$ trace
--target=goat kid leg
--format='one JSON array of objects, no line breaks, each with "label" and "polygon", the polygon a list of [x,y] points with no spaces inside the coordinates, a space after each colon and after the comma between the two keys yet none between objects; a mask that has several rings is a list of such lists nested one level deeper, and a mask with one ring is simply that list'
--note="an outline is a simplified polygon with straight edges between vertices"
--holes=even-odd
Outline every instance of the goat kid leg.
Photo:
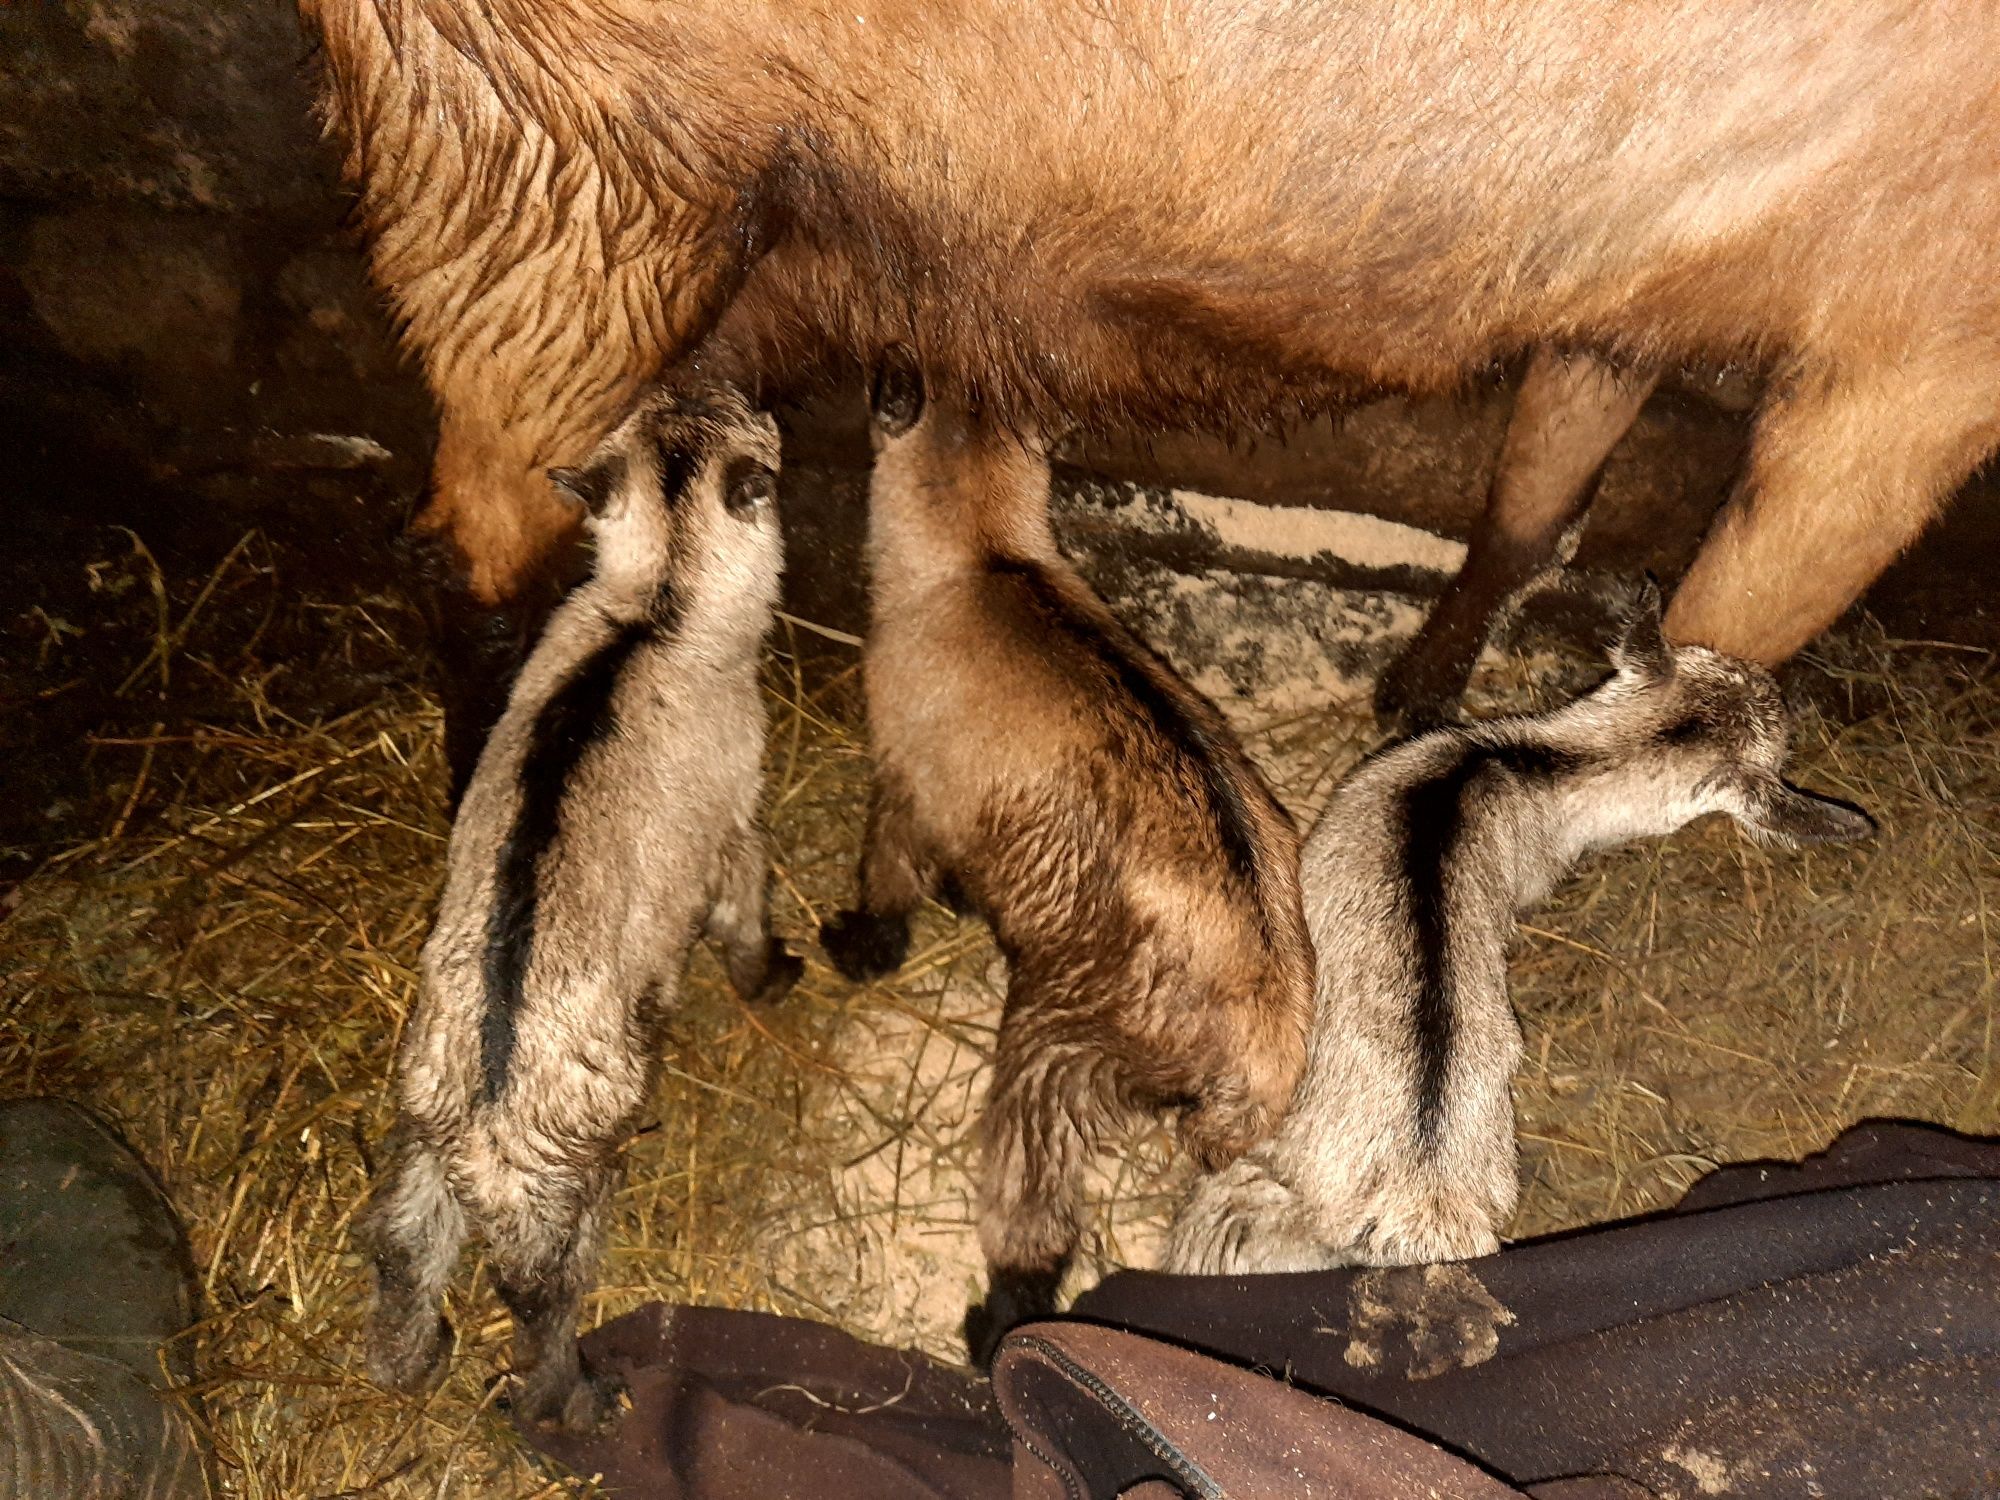
[{"label": "goat kid leg", "polygon": [[518,1419],[582,1434],[599,1431],[616,1415],[620,1387],[614,1380],[593,1376],[584,1366],[576,1339],[583,1298],[594,1277],[604,1238],[604,1215],[611,1189],[611,1172],[593,1168],[564,1208],[537,1207],[528,1214],[505,1214],[505,1227],[489,1235],[499,1296],[514,1320],[512,1410]]},{"label": "goat kid leg", "polygon": [[1489,637],[1506,616],[1571,557],[1598,476],[1612,448],[1628,429],[1658,378],[1653,372],[1621,372],[1585,355],[1562,356],[1543,349],[1534,354],[1518,393],[1484,514],[1473,534],[1464,563],[1411,643],[1382,674],[1375,696],[1378,719],[1409,733],[1449,718]]},{"label": "goat kid leg", "polygon": [[1000,1340],[1011,1327],[1055,1312],[1057,1294],[1081,1233],[1082,1175],[1092,1147],[1079,1125],[1079,1115],[1096,1107],[1088,1056],[1024,1038],[1017,1017],[1003,1017],[992,1086],[981,1120],[982,1165],[979,1186],[979,1235],[988,1265],[989,1285],[986,1299],[968,1310],[965,1331],[969,1358],[977,1368],[988,1368]]},{"label": "goat kid leg", "polygon": [[1273,1135],[1283,1117],[1283,1103],[1254,1096],[1249,1084],[1241,1077],[1218,1080],[1190,1080],[1191,1086],[1183,1095],[1196,1101],[1184,1110],[1177,1124],[1180,1143],[1204,1174],[1217,1172]]},{"label": "goat kid leg", "polygon": [[754,822],[743,824],[727,839],[722,850],[718,894],[707,918],[706,931],[723,946],[731,986],[745,999],[772,1003],[786,995],[803,971],[803,961],[770,933],[768,900],[770,877],[768,845],[763,828]]},{"label": "goat kid leg", "polygon": [[374,1298],[365,1339],[370,1377],[383,1386],[410,1394],[433,1388],[446,1372],[455,1337],[441,1310],[443,1294],[466,1233],[463,1212],[451,1190],[441,1157],[433,1150],[406,1134],[392,1143],[390,1167],[367,1208],[359,1234],[373,1262]]},{"label": "goat kid leg", "polygon": [[1259,997],[1239,991],[1234,997],[1207,1001],[1210,1019],[1202,1039],[1192,1046],[1162,1027],[1148,1049],[1158,1074],[1147,1083],[1156,1098],[1186,1102],[1177,1126],[1182,1145],[1205,1173],[1214,1173],[1274,1136],[1290,1113],[1304,1070],[1310,1039],[1302,1018],[1271,1012]]},{"label": "goat kid leg", "polygon": [[1336,1205],[1326,1223],[1349,1226],[1352,1234],[1332,1236],[1333,1248],[1361,1264],[1396,1265],[1476,1258],[1497,1251],[1519,1197],[1518,1136],[1512,1091],[1523,1051],[1522,1030],[1504,989],[1504,949],[1496,935],[1483,963],[1461,947],[1461,973],[1491,975],[1488,983],[1470,982],[1452,1002],[1451,1047],[1444,1089],[1436,1114],[1427,1122],[1415,1052],[1405,1051],[1389,1087],[1365,1070],[1349,1083],[1347,1105],[1338,1112],[1339,1138],[1370,1144],[1314,1186],[1322,1205]]},{"label": "goat kid leg", "polygon": [[2000,349],[1989,344],[1973,350],[1955,348],[1863,373],[1815,379],[1769,401],[1758,422],[1746,473],[1719,515],[1666,611],[1664,631],[1677,644],[1699,644],[1772,667],[1788,659],[1841,615],[1919,534],[1954,488],[2000,444]]},{"label": "goat kid leg", "polygon": [[931,864],[921,853],[912,802],[905,792],[878,779],[872,795],[860,872],[860,907],[841,912],[821,928],[821,943],[838,971],[857,982],[890,973],[899,968],[907,954],[910,918],[928,894],[935,880]]}]

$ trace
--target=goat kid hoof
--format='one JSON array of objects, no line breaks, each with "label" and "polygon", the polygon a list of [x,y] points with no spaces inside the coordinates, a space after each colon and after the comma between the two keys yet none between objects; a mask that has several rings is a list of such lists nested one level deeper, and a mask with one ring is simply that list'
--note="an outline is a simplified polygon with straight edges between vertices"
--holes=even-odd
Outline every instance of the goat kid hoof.
[{"label": "goat kid hoof", "polygon": [[820,928],[820,943],[838,972],[850,980],[861,983],[899,970],[908,952],[909,930],[907,919],[881,917],[862,911],[842,911]]},{"label": "goat kid hoof", "polygon": [[997,1315],[989,1301],[972,1305],[967,1312],[964,1323],[964,1335],[969,1362],[973,1368],[983,1373],[989,1373],[999,1344],[1010,1326]]},{"label": "goat kid hoof", "polygon": [[561,1390],[537,1391],[531,1381],[509,1376],[507,1391],[502,1400],[510,1418],[519,1426],[559,1430],[572,1436],[585,1437],[603,1434],[617,1425],[627,1405],[627,1386],[621,1378],[609,1375],[586,1375]]},{"label": "goat kid hoof", "polygon": [[968,1309],[964,1329],[969,1361],[978,1370],[989,1371],[1000,1340],[1016,1326],[1055,1315],[1062,1271],[996,1272],[992,1275],[986,1299]]},{"label": "goat kid hoof", "polygon": [[764,980],[751,998],[758,1004],[773,1004],[781,1000],[790,992],[804,972],[805,964],[803,958],[791,952],[782,941],[772,938],[767,956]]},{"label": "goat kid hoof", "polygon": [[426,1341],[388,1335],[371,1335],[368,1341],[367,1367],[370,1378],[380,1387],[411,1396],[427,1395],[441,1385],[448,1371],[455,1346],[455,1331],[448,1320],[438,1317],[434,1334]]}]

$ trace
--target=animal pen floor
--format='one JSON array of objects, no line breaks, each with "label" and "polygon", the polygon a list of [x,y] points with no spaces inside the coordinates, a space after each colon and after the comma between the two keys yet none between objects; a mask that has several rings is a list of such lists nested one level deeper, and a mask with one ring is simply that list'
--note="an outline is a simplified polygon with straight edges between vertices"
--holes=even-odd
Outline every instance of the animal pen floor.
[{"label": "animal pen floor", "polygon": [[[356,1342],[366,1282],[345,1241],[384,1121],[383,1080],[408,1005],[445,843],[438,711],[407,669],[408,610],[391,597],[318,599],[251,537],[210,576],[163,577],[144,553],[107,555],[94,574],[128,628],[122,706],[82,751],[118,768],[100,831],[47,856],[0,912],[0,1092],[69,1094],[106,1112],[160,1171],[188,1222],[207,1300],[196,1392],[232,1493],[250,1498],[589,1494],[539,1467],[493,1408],[488,1382],[505,1363],[505,1321],[480,1275],[462,1279],[453,1299],[461,1352],[447,1385],[427,1401],[386,1396],[366,1383]],[[1852,1120],[1890,1114],[2000,1132],[1995,937],[2000,921],[2000,689],[1988,654],[1891,640],[1864,623],[1825,641],[1804,665],[1796,779],[1868,806],[1883,829],[1866,847],[1790,854],[1760,851],[1713,819],[1668,842],[1597,858],[1521,931],[1512,972],[1528,1050],[1518,1089],[1525,1190],[1516,1236],[1657,1208],[1715,1162],[1813,1151]],[[956,1357],[958,1320],[979,1276],[968,1189],[969,1138],[1003,983],[983,926],[931,910],[896,980],[858,988],[839,979],[810,943],[817,921],[849,894],[868,770],[853,666],[810,689],[791,652],[807,637],[783,625],[770,664],[769,802],[777,852],[777,923],[813,960],[793,997],[770,1011],[737,1002],[708,951],[697,952],[649,1123],[636,1139],[593,1322],[657,1297],[777,1309]],[[1291,806],[1307,819],[1370,742],[1366,674],[1415,615],[1410,605],[1294,581],[1161,575],[1129,595],[1130,617],[1224,703]],[[1107,1152],[1092,1262],[1148,1264],[1177,1181],[1164,1130]],[[1542,652],[1491,656],[1478,685],[1482,710],[1558,696],[1588,677],[1588,662]],[[328,710],[298,663],[346,662],[374,687]],[[44,614],[46,659],[73,648],[62,621]]]}]

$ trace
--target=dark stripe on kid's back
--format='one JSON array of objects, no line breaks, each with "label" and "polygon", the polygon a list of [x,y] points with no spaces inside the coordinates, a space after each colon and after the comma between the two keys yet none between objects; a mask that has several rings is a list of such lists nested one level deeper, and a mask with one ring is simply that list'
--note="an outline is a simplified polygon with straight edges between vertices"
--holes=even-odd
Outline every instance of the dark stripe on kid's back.
[{"label": "dark stripe on kid's back", "polygon": [[1430,777],[1411,786],[1403,795],[1402,875],[1409,902],[1417,973],[1412,1018],[1418,1057],[1417,1126],[1419,1144],[1428,1150],[1438,1144],[1447,1085],[1457,1039],[1449,946],[1449,878],[1464,825],[1466,792],[1488,770],[1502,770],[1526,778],[1550,778],[1574,763],[1567,754],[1537,746],[1474,747]]},{"label": "dark stripe on kid's back", "polygon": [[646,622],[628,624],[582,664],[542,708],[534,724],[521,770],[521,799],[515,822],[499,853],[494,900],[490,911],[484,964],[485,1006],[481,1027],[482,1096],[491,1103],[505,1087],[516,1040],[516,1022],[534,943],[538,901],[538,865],[558,833],[564,791],[585,753],[614,730],[611,704],[616,684],[633,651],[654,633]]},{"label": "dark stripe on kid's back", "polygon": [[[1257,882],[1256,840],[1250,811],[1235,780],[1225,773],[1223,762],[1232,747],[1216,739],[1145,666],[1152,650],[1121,627],[1106,628],[1072,608],[1042,569],[1032,563],[1012,560],[993,564],[994,572],[1020,579],[1038,611],[1111,670],[1126,693],[1141,706],[1157,732],[1195,771],[1217,834],[1230,865],[1243,882],[1254,889]],[[1159,671],[1171,671],[1161,662]]]}]

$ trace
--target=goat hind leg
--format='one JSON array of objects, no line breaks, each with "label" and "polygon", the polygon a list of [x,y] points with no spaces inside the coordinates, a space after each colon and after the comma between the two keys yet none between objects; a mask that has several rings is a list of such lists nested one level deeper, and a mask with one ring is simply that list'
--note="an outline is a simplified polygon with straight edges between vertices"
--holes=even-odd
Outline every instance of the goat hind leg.
[{"label": "goat hind leg", "polygon": [[1484,513],[1472,535],[1465,560],[1412,641],[1381,675],[1374,698],[1379,719],[1407,731],[1445,721],[1457,702],[1490,635],[1506,614],[1568,558],[1605,459],[1631,424],[1658,377],[1652,372],[1622,372],[1586,355],[1562,356],[1545,349],[1535,352],[1520,387]]},{"label": "goat hind leg", "polygon": [[594,1374],[585,1368],[576,1339],[582,1304],[600,1260],[611,1181],[608,1170],[590,1170],[566,1213],[539,1211],[531,1221],[518,1221],[491,1237],[498,1293],[514,1319],[514,1389],[510,1405],[517,1419],[536,1425],[553,1425],[584,1435],[599,1430],[616,1414],[620,1383]]},{"label": "goat hind leg", "polygon": [[2000,346],[1971,351],[1956,349],[1860,372],[1811,381],[1770,402],[1759,419],[1746,474],[1720,513],[1668,607],[1663,627],[1669,638],[1769,665],[1783,663],[1840,616],[1921,532],[1942,501],[2000,442]]},{"label": "goat hind leg", "polygon": [[392,1164],[365,1211],[360,1236],[373,1262],[374,1296],[365,1340],[370,1377],[383,1386],[413,1394],[433,1387],[445,1373],[454,1341],[453,1331],[441,1311],[442,1296],[464,1238],[464,1215],[450,1188],[442,1160],[432,1148],[407,1137],[392,1146]]},{"label": "goat hind leg", "polygon": [[1177,1125],[1182,1146],[1204,1174],[1217,1172],[1272,1136],[1282,1116],[1282,1108],[1272,1109],[1266,1100],[1254,1100],[1238,1080],[1230,1080],[1226,1087],[1210,1084],[1186,1095],[1192,1101],[1183,1111]]},{"label": "goat hind leg", "polygon": [[1054,1313],[1057,1294],[1081,1233],[1082,1175],[1091,1147],[1079,1126],[1078,1113],[1096,1105],[1082,1057],[1023,1040],[1020,1027],[1003,1018],[991,1091],[981,1119],[982,1161],[979,1188],[979,1232],[989,1271],[988,1296],[968,1311],[965,1328],[969,1357],[977,1368],[988,1368],[1000,1338],[1014,1325]]}]

